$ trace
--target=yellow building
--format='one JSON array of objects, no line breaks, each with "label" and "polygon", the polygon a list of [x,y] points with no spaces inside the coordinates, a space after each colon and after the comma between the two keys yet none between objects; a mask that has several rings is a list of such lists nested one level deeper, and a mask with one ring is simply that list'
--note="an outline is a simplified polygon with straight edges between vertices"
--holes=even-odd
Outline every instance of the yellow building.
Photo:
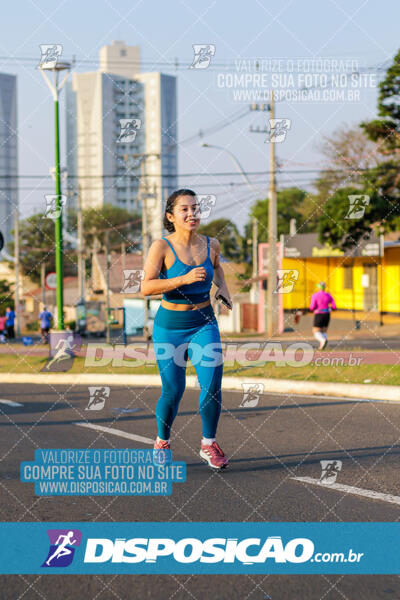
[{"label": "yellow building", "polygon": [[[280,253],[279,268],[294,271],[297,278],[291,292],[282,294],[283,310],[307,309],[318,282],[325,281],[327,290],[334,298],[341,318],[354,318],[354,315],[363,320],[381,320],[385,322],[400,322],[400,242],[385,242],[376,237],[370,236],[367,240],[363,240],[354,248],[344,250],[321,245],[316,234],[283,235],[280,244]],[[259,271],[260,275],[265,274],[268,261],[268,244],[260,244],[260,260]]]}]

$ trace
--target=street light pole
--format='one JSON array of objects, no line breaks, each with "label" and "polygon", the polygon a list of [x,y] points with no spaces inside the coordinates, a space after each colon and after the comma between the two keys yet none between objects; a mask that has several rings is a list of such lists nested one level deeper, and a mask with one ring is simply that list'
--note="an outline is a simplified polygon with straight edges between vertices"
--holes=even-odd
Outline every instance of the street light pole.
[{"label": "street light pole", "polygon": [[55,257],[56,271],[56,282],[57,288],[56,292],[57,304],[57,328],[64,331],[63,297],[63,244],[62,221],[61,185],[60,164],[60,151],[59,128],[59,112],[58,89],[55,101],[55,166],[56,188],[56,209],[58,216],[55,221],[55,247],[56,253]]},{"label": "street light pole", "polygon": [[[57,289],[56,290],[57,314],[57,330],[64,330],[63,295],[63,245],[62,222],[61,174],[60,171],[60,149],[59,126],[59,93],[63,87],[67,79],[71,65],[66,62],[57,62],[49,66],[45,63],[40,65],[40,70],[52,94],[54,101],[55,133],[55,169],[56,191],[56,200],[55,209],[56,213],[55,224],[55,252],[56,274]],[[60,84],[59,82],[59,73],[66,70],[67,72]],[[50,81],[46,71],[53,71],[53,82]]]}]

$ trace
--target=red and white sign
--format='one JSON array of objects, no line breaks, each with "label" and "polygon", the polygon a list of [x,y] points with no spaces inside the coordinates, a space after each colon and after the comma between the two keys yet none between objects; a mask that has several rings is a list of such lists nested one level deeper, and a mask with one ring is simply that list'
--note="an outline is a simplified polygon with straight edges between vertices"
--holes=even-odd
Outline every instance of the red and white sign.
[{"label": "red and white sign", "polygon": [[55,272],[51,272],[46,275],[45,280],[45,285],[47,289],[54,290],[57,288],[57,279],[56,274]]}]

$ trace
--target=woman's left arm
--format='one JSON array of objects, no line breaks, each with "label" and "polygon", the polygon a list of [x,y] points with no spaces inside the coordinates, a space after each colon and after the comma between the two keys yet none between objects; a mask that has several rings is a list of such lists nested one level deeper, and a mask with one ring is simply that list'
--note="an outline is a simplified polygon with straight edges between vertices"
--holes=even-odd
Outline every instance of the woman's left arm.
[{"label": "woman's left arm", "polygon": [[219,241],[215,238],[210,238],[210,242],[215,254],[214,263],[214,276],[213,281],[218,288],[215,296],[217,300],[220,294],[227,300],[230,305],[231,310],[232,308],[232,302],[228,288],[226,283],[223,269],[220,263],[220,246]]}]

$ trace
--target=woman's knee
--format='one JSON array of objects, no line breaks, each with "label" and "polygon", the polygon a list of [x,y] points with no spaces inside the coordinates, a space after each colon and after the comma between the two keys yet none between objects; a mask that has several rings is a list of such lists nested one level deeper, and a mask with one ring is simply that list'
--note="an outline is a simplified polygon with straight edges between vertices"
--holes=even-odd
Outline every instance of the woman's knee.
[{"label": "woman's knee", "polygon": [[183,395],[186,386],[178,384],[174,386],[170,385],[166,386],[163,384],[161,397],[167,402],[172,405],[178,405]]}]

